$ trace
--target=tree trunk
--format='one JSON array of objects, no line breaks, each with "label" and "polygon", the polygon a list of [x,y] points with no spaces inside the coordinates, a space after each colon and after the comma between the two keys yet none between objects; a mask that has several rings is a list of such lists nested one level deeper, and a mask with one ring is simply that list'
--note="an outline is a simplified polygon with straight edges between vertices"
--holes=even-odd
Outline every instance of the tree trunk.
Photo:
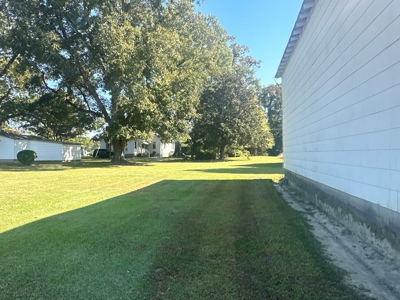
[{"label": "tree trunk", "polygon": [[119,138],[120,139],[114,139],[112,140],[113,150],[113,156],[111,160],[112,163],[126,163],[127,161],[125,158],[124,153],[124,149],[127,143],[127,141],[128,140]]},{"label": "tree trunk", "polygon": [[194,142],[191,147],[191,160],[194,160],[195,156],[194,158],[198,145],[197,147],[197,143]]},{"label": "tree trunk", "polygon": [[218,150],[220,150],[219,154],[219,158],[220,160],[224,160],[225,156],[225,151],[226,145],[221,145],[220,149]]},{"label": "tree trunk", "polygon": [[175,142],[175,149],[174,156],[177,157],[181,157],[182,150],[181,149],[181,143],[179,142]]}]

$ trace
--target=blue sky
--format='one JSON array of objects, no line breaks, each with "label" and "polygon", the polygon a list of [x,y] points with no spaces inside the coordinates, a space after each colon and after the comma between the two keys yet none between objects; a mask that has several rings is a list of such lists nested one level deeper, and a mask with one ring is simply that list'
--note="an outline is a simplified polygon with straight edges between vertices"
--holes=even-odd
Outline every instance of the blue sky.
[{"label": "blue sky", "polygon": [[250,0],[246,1],[240,0],[207,0],[198,8],[202,13],[215,15],[218,19],[220,23],[230,36],[236,37],[236,43],[248,46],[250,50],[250,55],[254,58],[262,61],[260,67],[257,72],[257,76],[260,80],[262,85],[273,84],[275,75],[287,43],[301,7],[303,0]]}]

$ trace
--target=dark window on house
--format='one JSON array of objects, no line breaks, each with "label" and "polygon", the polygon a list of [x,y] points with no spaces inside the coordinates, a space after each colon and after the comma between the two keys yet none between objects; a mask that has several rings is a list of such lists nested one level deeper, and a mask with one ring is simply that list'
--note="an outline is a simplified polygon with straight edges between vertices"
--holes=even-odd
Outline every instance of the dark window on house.
[{"label": "dark window on house", "polygon": [[136,140],[134,143],[134,147],[136,150],[137,147]]},{"label": "dark window on house", "polygon": [[153,142],[153,149],[156,149],[156,142]]}]

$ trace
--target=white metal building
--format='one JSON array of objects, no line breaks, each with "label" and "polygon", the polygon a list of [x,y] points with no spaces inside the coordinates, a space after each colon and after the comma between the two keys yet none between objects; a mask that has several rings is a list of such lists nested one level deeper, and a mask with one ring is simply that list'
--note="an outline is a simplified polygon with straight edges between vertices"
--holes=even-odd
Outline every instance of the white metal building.
[{"label": "white metal building", "polygon": [[288,179],[297,180],[328,195],[358,218],[369,221],[389,229],[400,237],[400,17],[400,1],[386,0],[359,0],[341,1],[319,0],[305,0],[303,4],[277,73],[276,78],[282,78],[283,110],[284,169]]},{"label": "white metal building", "polygon": [[0,132],[0,161],[13,161],[17,160],[17,155],[20,150],[34,150],[38,156],[34,161],[68,161],[81,160],[81,144],[60,142],[45,139],[45,138],[34,136],[13,134]]}]

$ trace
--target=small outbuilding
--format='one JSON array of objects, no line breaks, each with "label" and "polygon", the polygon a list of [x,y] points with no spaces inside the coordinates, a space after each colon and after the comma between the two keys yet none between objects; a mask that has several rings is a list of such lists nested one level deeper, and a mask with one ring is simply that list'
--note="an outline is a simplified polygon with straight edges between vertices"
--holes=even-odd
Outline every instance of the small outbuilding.
[{"label": "small outbuilding", "polygon": [[49,140],[42,137],[26,135],[23,135],[0,132],[0,162],[11,162],[16,160],[18,152],[24,150],[30,150],[35,151],[38,156],[35,161],[72,161],[81,160],[81,144],[55,141]]}]

